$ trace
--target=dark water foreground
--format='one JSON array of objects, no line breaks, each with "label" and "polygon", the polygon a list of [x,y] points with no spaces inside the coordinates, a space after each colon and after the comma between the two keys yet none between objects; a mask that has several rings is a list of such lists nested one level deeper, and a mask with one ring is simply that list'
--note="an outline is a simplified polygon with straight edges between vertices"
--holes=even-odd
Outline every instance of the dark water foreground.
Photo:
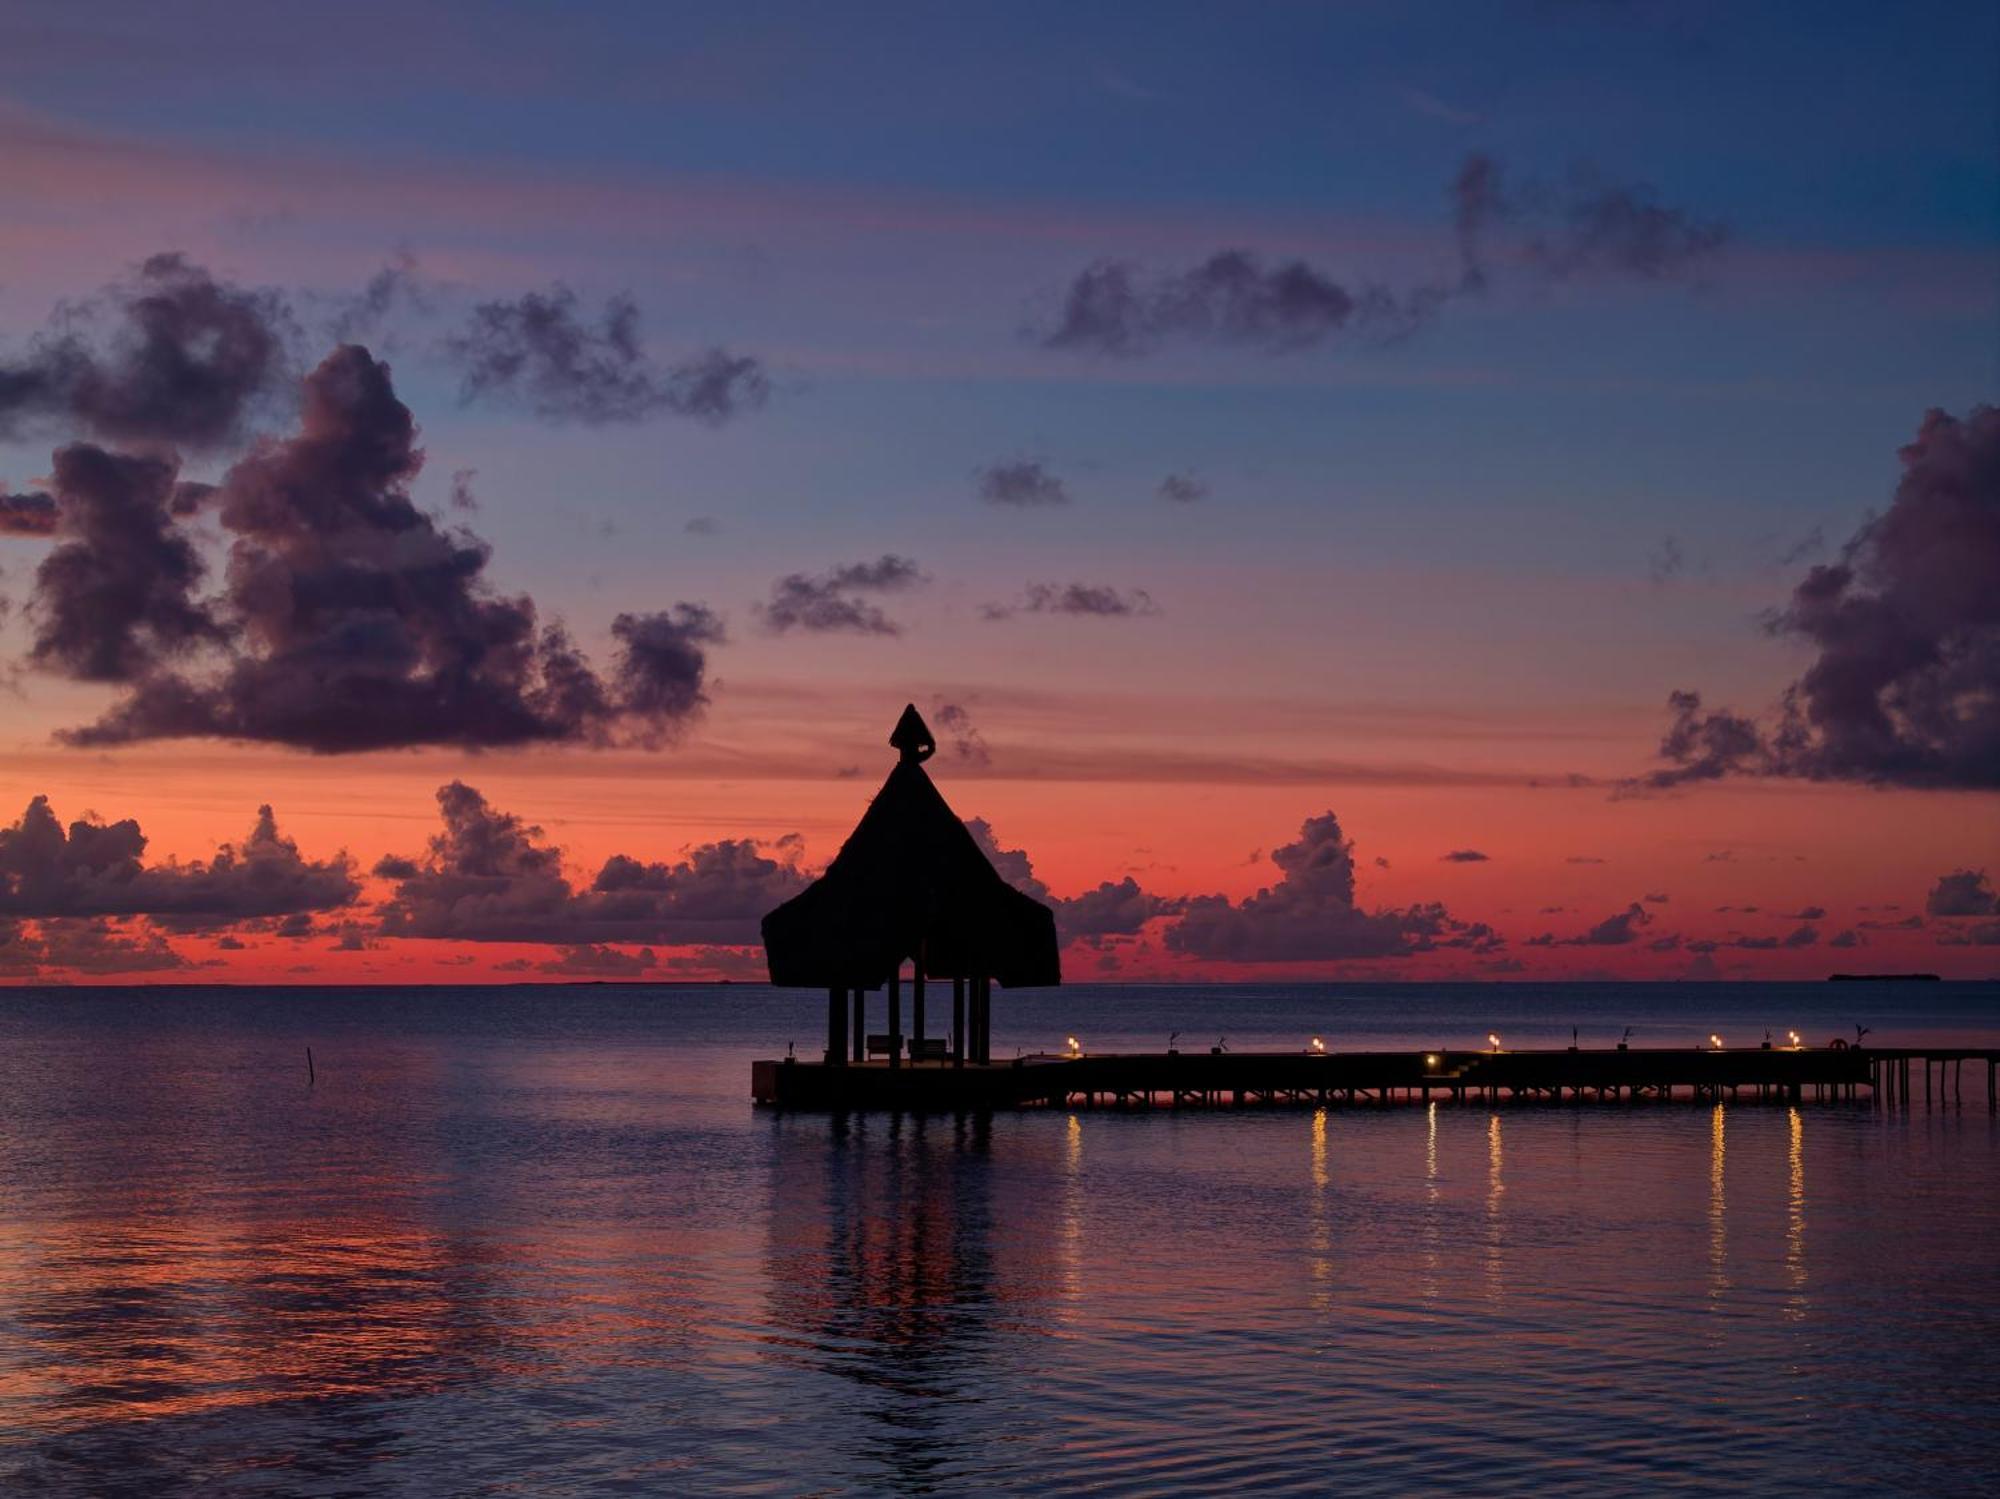
[{"label": "dark water foreground", "polygon": [[[823,999],[746,989],[0,993],[0,1491],[9,1494],[491,1494],[936,1491],[1519,1490],[1977,1490],[2000,1471],[2000,1125],[1979,1099],[1902,1116],[1849,1105],[1001,1115],[988,1120],[771,1115],[747,1104],[748,1061],[817,1037]],[[996,999],[995,1056],[1080,1035],[1093,1047],[1197,1044],[1474,1046],[1492,1029],[1511,1044],[1607,1043],[1682,1044],[1714,1032],[1753,1046],[1767,1025],[1823,1040],[1863,1020],[1879,1042],[2000,1040],[2000,987],[1932,985],[1072,991]]]}]

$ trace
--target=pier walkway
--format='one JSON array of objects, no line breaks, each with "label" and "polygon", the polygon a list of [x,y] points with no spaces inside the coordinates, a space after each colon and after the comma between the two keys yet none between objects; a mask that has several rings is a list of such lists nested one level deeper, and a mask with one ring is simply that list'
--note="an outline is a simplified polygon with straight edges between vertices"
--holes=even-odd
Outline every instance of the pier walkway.
[{"label": "pier walkway", "polygon": [[1207,1107],[1249,1105],[1385,1105],[1401,1102],[1603,1103],[1681,1100],[1854,1100],[1866,1095],[1885,1108],[1913,1103],[1912,1066],[1921,1066],[1924,1101],[1962,1102],[1964,1061],[1985,1064],[1985,1102],[1993,1110],[2000,1049],[1928,1047],[1621,1048],[1402,1052],[1191,1052],[1031,1055],[1001,1062],[865,1062],[759,1061],[753,1064],[752,1093],[757,1103],[801,1109],[900,1109],[943,1112],[1030,1107]]}]

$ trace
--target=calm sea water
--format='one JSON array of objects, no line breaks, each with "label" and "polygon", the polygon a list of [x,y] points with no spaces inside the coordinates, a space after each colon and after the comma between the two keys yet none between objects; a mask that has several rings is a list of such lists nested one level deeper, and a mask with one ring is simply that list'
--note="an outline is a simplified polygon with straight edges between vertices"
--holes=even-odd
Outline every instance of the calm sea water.
[{"label": "calm sea water", "polygon": [[[1412,1108],[1198,1114],[1026,1113],[979,1119],[773,1115],[747,1102],[749,1060],[820,1044],[823,998],[750,988],[373,990],[0,991],[0,1491],[10,1494],[552,1495],[578,1493],[1106,1492],[1516,1490],[1988,1491],[2000,1469],[2000,1129],[1973,1068],[1964,1104],[1889,1116],[1864,1105]],[[2000,986],[1712,986],[1087,989],[996,997],[995,1054],[1080,1038],[1095,1048],[1189,1044],[1476,1045],[1493,1029],[1512,1045],[1614,1042],[1758,1041],[1767,1026],[1822,1040],[1869,1023],[1877,1041],[2000,1042]]]}]

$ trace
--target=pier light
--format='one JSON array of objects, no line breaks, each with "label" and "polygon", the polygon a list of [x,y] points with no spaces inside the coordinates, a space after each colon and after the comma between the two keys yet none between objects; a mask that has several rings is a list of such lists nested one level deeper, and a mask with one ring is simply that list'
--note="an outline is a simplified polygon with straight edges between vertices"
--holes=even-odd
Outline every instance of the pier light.
[{"label": "pier light", "polygon": [[1723,1042],[1719,1035],[1712,1034],[1709,1038],[1710,1043],[1713,1048],[1718,1050],[1723,1049]]},{"label": "pier light", "polygon": [[1436,1054],[1427,1054],[1424,1060],[1426,1068],[1435,1069],[1438,1065],[1439,1059]]},{"label": "pier light", "polygon": [[1791,1047],[1796,1048],[1800,1047],[1802,1043],[1800,1035],[1796,1030],[1791,1030],[1787,1032]]},{"label": "pier light", "polygon": [[1500,1049],[1500,1039],[1497,1034],[1489,1033],[1488,1040],[1490,1047],[1497,1053]]},{"label": "pier light", "polygon": [[1318,1036],[1312,1036],[1310,1043],[1310,1049],[1315,1054],[1325,1054],[1327,1048],[1322,1038]]}]

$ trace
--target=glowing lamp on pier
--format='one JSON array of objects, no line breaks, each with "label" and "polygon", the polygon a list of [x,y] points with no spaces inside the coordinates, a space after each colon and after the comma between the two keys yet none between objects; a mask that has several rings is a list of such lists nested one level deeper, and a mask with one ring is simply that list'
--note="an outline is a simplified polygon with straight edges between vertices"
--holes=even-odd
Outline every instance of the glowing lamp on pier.
[{"label": "glowing lamp on pier", "polygon": [[1709,1041],[1712,1048],[1718,1050],[1723,1049],[1723,1042],[1719,1035],[1711,1034]]},{"label": "glowing lamp on pier", "polygon": [[1799,1048],[1802,1044],[1800,1035],[1795,1029],[1787,1032],[1789,1038],[1789,1042],[1792,1048]]},{"label": "glowing lamp on pier", "polygon": [[1435,1054],[1426,1054],[1424,1062],[1427,1069],[1436,1069],[1439,1063],[1439,1057]]},{"label": "glowing lamp on pier", "polygon": [[1069,1056],[1073,1058],[1080,1057],[1082,1053],[1078,1038],[1072,1035],[1068,1037],[1066,1043]]},{"label": "glowing lamp on pier", "polygon": [[1500,1039],[1497,1034],[1489,1033],[1488,1040],[1490,1046],[1493,1051],[1497,1053],[1500,1049],[1501,1044]]},{"label": "glowing lamp on pier", "polygon": [[1323,1038],[1315,1036],[1310,1039],[1310,1049],[1312,1053],[1319,1055],[1325,1054],[1326,1048]]}]

